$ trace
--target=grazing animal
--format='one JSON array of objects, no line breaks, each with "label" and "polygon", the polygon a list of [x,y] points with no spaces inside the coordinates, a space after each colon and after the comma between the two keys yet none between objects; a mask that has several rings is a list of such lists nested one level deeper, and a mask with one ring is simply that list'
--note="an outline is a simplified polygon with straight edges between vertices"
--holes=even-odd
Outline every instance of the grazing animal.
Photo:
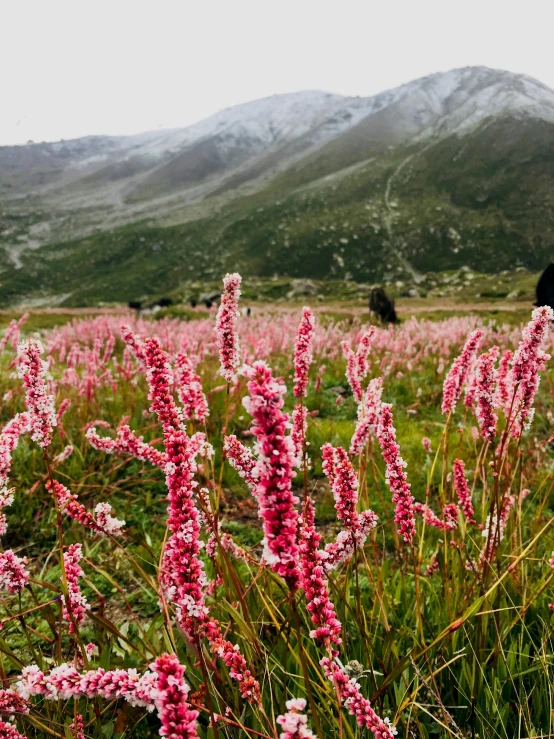
[{"label": "grazing animal", "polygon": [[369,300],[369,311],[379,316],[380,320],[384,323],[398,323],[399,321],[395,311],[394,301],[390,298],[388,296],[382,287],[377,287],[372,289]]},{"label": "grazing animal", "polygon": [[157,301],[157,305],[158,305],[162,308],[171,306],[173,304],[173,300],[172,299],[167,297],[164,297]]},{"label": "grazing animal", "polygon": [[129,301],[128,306],[129,308],[138,312],[143,309],[142,308],[142,302],[138,301]]},{"label": "grazing animal", "polygon": [[550,263],[542,273],[538,281],[536,288],[536,306],[549,306],[554,310],[554,263]]}]

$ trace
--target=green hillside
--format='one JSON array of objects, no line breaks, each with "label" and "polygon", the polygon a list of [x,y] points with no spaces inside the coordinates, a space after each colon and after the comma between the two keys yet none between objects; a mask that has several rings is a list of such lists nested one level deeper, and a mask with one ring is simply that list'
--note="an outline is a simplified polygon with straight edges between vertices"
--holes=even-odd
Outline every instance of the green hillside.
[{"label": "green hillside", "polygon": [[3,256],[0,277],[2,306],[32,300],[50,300],[67,305],[80,305],[173,293],[193,282],[218,280],[226,270],[239,270],[244,276],[328,279],[369,283],[420,280],[420,275],[465,267],[485,274],[522,267],[536,272],[554,257],[554,126],[540,120],[521,117],[488,121],[464,137],[454,135],[432,144],[386,147],[371,139],[364,145],[360,131],[352,130],[340,150],[335,141],[277,176],[259,192],[236,199],[210,212],[210,200],[204,204],[204,216],[173,226],[165,226],[163,220],[145,220],[77,240],[48,245],[21,254],[20,269]]}]

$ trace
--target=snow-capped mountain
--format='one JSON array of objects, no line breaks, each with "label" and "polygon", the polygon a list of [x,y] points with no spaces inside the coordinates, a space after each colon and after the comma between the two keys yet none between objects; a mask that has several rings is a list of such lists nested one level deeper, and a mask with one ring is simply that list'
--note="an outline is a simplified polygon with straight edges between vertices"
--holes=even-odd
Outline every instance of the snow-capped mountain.
[{"label": "snow-capped mountain", "polygon": [[419,139],[472,129],[484,120],[507,114],[527,114],[548,121],[554,121],[554,91],[526,76],[479,67],[471,67],[432,75],[369,98],[351,98],[318,91],[310,91],[274,96],[229,108],[186,128],[151,132],[127,137],[93,136],[71,141],[0,148],[0,196],[41,195],[61,204],[74,202],[79,207],[91,196],[95,203],[129,202],[146,201],[188,190],[187,202],[204,198],[214,190],[219,191],[227,178],[257,164],[256,171],[247,175],[248,180],[271,174],[314,149],[360,126],[371,136],[372,129],[387,128],[379,134],[384,142],[396,143],[414,138]]},{"label": "snow-capped mountain", "polygon": [[[347,97],[315,90],[274,96],[229,108],[186,128],[157,131],[126,137],[92,136],[72,141],[0,147],[0,245],[10,268],[23,269],[29,249],[37,259],[42,246],[108,232],[134,222],[165,228],[221,217],[227,225],[246,212],[253,194],[264,204],[283,198],[306,198],[306,191],[323,193],[328,185],[335,189],[326,197],[323,213],[333,210],[343,189],[366,171],[370,181],[381,178],[379,185],[367,184],[374,230],[391,243],[391,230],[403,211],[395,210],[398,191],[408,183],[425,195],[437,183],[422,180],[424,170],[429,171],[449,151],[434,179],[456,191],[449,205],[470,200],[468,182],[476,189],[475,203],[490,203],[490,189],[475,177],[477,170],[487,174],[498,168],[495,182],[514,176],[513,193],[525,178],[523,168],[540,173],[542,184],[549,180],[550,133],[554,128],[554,90],[527,76],[480,67],[470,67],[428,76],[371,97]],[[240,240],[241,249],[257,249],[248,231]],[[259,203],[248,221],[256,225]],[[422,247],[420,235],[413,247],[415,255]],[[410,252],[409,239],[403,248]]]}]

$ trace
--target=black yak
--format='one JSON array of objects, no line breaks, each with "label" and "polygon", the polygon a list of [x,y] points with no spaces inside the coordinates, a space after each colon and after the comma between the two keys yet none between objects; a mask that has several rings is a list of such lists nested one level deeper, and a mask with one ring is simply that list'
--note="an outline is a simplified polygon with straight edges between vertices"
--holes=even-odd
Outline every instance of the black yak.
[{"label": "black yak", "polygon": [[536,288],[536,306],[550,306],[554,311],[554,263],[550,263],[542,273],[538,281]]},{"label": "black yak", "polygon": [[399,321],[395,311],[394,301],[388,297],[384,289],[380,287],[372,289],[369,300],[369,306],[370,312],[374,313],[379,316],[380,320],[384,323],[398,323]]}]

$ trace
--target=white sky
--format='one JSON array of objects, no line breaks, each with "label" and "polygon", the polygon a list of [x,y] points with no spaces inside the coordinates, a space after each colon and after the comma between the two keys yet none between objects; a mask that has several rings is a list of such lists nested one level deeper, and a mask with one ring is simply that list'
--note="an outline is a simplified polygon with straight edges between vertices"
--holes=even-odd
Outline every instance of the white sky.
[{"label": "white sky", "polygon": [[73,138],[89,134],[131,134],[155,128],[185,126],[228,106],[277,93],[316,88],[351,95],[370,95],[424,75],[457,67],[477,64],[529,74],[554,88],[554,56],[552,52],[554,5],[550,0],[303,0],[0,0],[0,144]]}]

